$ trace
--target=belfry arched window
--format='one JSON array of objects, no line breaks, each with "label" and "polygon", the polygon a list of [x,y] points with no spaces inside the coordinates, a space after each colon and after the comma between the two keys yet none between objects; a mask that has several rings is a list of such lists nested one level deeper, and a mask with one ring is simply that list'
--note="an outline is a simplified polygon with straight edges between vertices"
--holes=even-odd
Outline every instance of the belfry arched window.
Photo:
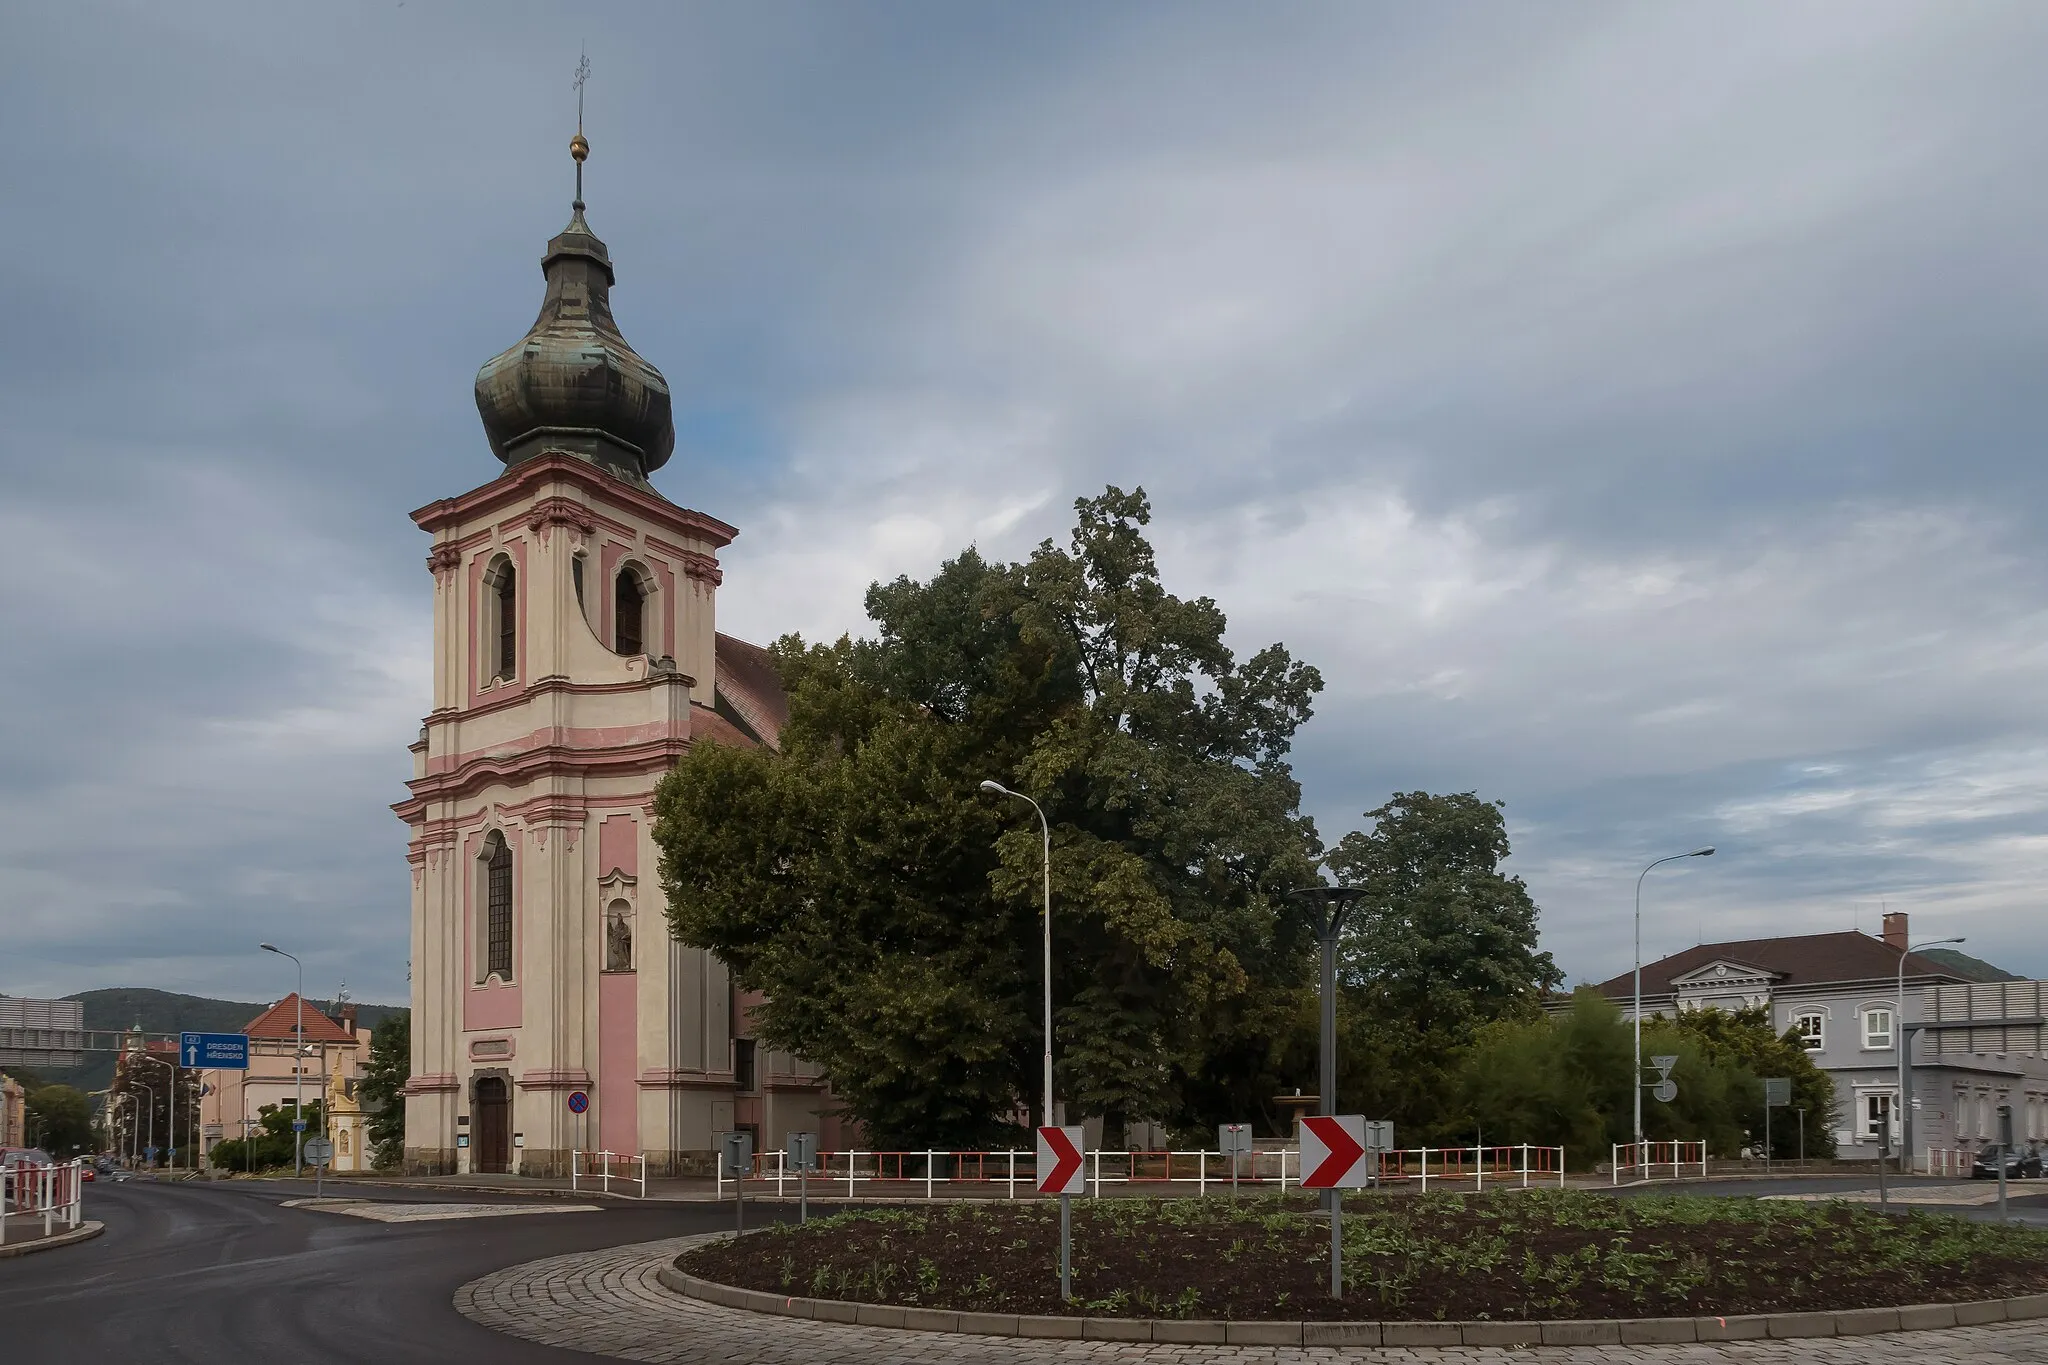
[{"label": "belfry arched window", "polygon": [[614,622],[614,648],[617,653],[630,656],[645,653],[645,607],[646,595],[634,566],[626,565],[620,568],[615,581]]},{"label": "belfry arched window", "polygon": [[485,976],[495,975],[506,981],[511,980],[513,967],[513,898],[512,893],[513,855],[502,833],[495,831],[487,839],[483,855],[485,902]]},{"label": "belfry arched window", "polygon": [[509,557],[500,556],[492,564],[485,577],[486,597],[484,654],[489,662],[488,677],[490,681],[509,680],[516,675],[518,651],[517,571]]}]

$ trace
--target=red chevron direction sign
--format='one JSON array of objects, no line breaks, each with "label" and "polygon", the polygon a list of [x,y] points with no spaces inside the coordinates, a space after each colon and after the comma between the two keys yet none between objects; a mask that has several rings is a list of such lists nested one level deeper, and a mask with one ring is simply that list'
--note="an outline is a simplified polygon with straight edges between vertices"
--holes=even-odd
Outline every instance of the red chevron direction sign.
[{"label": "red chevron direction sign", "polygon": [[1300,1119],[1300,1185],[1305,1188],[1361,1188],[1369,1182],[1370,1162],[1366,1161],[1365,1133],[1366,1121],[1362,1115],[1304,1116]]},{"label": "red chevron direction sign", "polygon": [[1041,1127],[1037,1129],[1036,1156],[1037,1188],[1040,1193],[1062,1195],[1085,1193],[1086,1181],[1082,1151],[1084,1136],[1081,1126],[1067,1127]]}]

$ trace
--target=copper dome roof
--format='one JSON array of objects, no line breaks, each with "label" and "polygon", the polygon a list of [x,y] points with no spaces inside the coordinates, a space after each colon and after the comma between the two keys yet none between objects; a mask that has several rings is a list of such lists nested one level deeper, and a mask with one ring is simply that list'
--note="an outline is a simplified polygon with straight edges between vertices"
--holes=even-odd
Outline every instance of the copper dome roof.
[{"label": "copper dome roof", "polygon": [[609,307],[608,292],[615,278],[605,245],[588,227],[579,198],[568,226],[550,241],[542,264],[546,287],[539,317],[523,339],[482,366],[475,382],[476,403],[492,450],[507,466],[549,450],[566,450],[641,482],[669,459],[674,442],[670,391],[660,372],[635,352],[620,333]]}]

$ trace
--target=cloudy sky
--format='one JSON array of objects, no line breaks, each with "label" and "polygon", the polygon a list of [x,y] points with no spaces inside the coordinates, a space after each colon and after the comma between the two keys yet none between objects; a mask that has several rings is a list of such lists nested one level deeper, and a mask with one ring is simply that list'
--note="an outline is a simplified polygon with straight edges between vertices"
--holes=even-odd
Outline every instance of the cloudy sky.
[{"label": "cloudy sky", "polygon": [[1625,969],[1633,879],[1647,859],[1712,841],[1721,854],[1652,874],[1644,939],[1651,956],[1707,939],[1873,927],[1884,904],[2016,971],[2047,976],[2048,416],[2048,9],[2032,3],[1395,5],[969,4],[163,6],[73,3],[12,9],[0,45],[0,701],[0,991],[36,994],[124,984],[267,999],[290,986],[259,938],[300,951],[311,991],[398,1000],[405,991],[404,752],[428,703],[430,581],[410,509],[495,476],[470,397],[474,370],[532,322],[542,244],[567,218],[577,48],[590,52],[588,215],[617,260],[620,324],[676,391],[679,454],[656,479],[667,496],[735,523],[720,624],[750,638],[856,630],[871,578],[924,573],[969,541],[1007,557],[1068,528],[1072,500],[1110,482],[1147,488],[1170,587],[1218,598],[1243,649],[1281,638],[1330,680],[1297,752],[1309,807],[1332,839],[1397,788],[1473,789],[1503,800],[1549,946],[1574,980]]}]

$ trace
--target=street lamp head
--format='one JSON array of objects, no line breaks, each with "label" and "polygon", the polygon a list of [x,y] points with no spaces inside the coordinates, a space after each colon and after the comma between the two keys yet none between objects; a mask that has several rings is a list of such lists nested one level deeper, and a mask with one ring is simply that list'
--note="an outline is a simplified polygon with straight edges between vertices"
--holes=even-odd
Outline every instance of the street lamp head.
[{"label": "street lamp head", "polygon": [[263,950],[281,954],[282,950],[272,943],[267,942],[259,943],[259,948]]},{"label": "street lamp head", "polygon": [[993,780],[983,780],[979,785],[979,791],[990,794],[1006,795],[1010,794],[1007,788]]},{"label": "street lamp head", "polygon": [[1692,857],[1700,857],[1713,856],[1716,852],[1716,846],[1706,846],[1693,851],[1685,856]]}]

